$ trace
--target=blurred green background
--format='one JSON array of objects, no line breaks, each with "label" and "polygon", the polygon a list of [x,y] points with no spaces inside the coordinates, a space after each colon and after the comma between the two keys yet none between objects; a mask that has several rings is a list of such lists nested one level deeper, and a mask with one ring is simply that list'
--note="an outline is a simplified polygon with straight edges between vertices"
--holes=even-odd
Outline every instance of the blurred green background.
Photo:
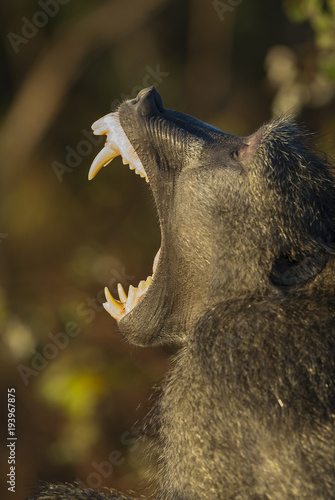
[{"label": "blurred green background", "polygon": [[[146,489],[146,461],[138,451],[138,422],[146,413],[152,386],[160,381],[169,366],[169,353],[157,348],[140,349],[128,345],[119,335],[114,322],[102,309],[102,289],[107,284],[113,292],[118,281],[135,285],[151,273],[152,260],[161,242],[157,220],[148,186],[117,159],[91,182],[87,180],[89,165],[104,143],[91,134],[90,125],[101,116],[115,109],[119,102],[154,84],[163,98],[166,107],[180,110],[238,135],[249,134],[273,116],[290,111],[315,134],[318,147],[330,154],[334,153],[335,123],[335,0],[305,0],[222,0],[37,0],[16,0],[0,4],[1,41],[0,144],[1,157],[0,180],[1,207],[0,224],[1,408],[2,444],[7,436],[7,389],[16,388],[16,494],[8,493],[5,474],[1,475],[0,498],[24,498],[40,480],[59,481],[78,479],[89,486]],[[1,470],[8,474],[8,447],[0,446]]]}]

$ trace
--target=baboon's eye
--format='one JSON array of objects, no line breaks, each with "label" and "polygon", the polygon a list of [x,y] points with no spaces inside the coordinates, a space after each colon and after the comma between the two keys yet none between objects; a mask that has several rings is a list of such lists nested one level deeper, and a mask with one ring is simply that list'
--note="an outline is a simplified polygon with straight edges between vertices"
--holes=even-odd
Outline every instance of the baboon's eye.
[{"label": "baboon's eye", "polygon": [[238,149],[233,150],[230,154],[230,157],[235,160],[237,160],[239,158],[239,154],[240,150]]}]

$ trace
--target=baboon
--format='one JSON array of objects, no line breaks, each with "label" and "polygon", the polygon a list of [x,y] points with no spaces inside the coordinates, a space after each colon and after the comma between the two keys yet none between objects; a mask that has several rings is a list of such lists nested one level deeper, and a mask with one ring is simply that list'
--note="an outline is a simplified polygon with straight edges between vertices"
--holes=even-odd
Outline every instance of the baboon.
[{"label": "baboon", "polygon": [[[148,182],[156,204],[161,230],[161,247],[154,260],[153,276],[130,289],[128,295],[119,285],[119,299],[113,298],[107,289],[105,309],[117,320],[120,333],[132,344],[143,346],[173,344],[179,347],[172,369],[162,384],[162,393],[155,404],[159,422],[156,444],[159,455],[157,470],[158,489],[155,498],[162,500],[190,500],[203,499],[242,500],[335,499],[335,493],[335,272],[335,186],[332,168],[327,158],[314,150],[309,135],[288,117],[273,120],[248,137],[231,135],[182,113],[166,109],[154,87],[140,91],[137,97],[121,104],[117,111],[102,118],[93,125],[94,133],[107,135],[106,145],[94,161],[89,174],[91,178],[117,155]],[[33,499],[129,499],[118,492],[102,493],[72,485],[48,485]]]}]

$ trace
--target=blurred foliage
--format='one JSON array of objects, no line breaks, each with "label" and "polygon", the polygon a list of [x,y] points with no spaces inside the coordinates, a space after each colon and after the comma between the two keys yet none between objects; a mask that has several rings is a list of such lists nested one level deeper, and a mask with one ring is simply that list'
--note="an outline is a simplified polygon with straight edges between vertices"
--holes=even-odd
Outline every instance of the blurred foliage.
[{"label": "blurred foliage", "polygon": [[335,0],[286,0],[285,4],[285,9],[290,20],[295,23],[301,23],[308,22],[314,31],[315,58],[316,72],[317,70],[319,80],[323,79],[325,87],[328,82],[328,90],[335,81]]},{"label": "blurred foliage", "polygon": [[[315,39],[316,47],[321,51],[325,51],[321,56],[329,58],[329,62],[333,69],[335,65],[334,58],[335,36],[335,0],[287,0],[285,5],[288,16],[294,22],[301,23],[307,21],[310,23],[315,33]],[[332,71],[330,77],[334,79],[334,71]]]},{"label": "blurred foliage", "polygon": [[[330,155],[333,151],[335,131],[335,4],[334,0],[268,0],[242,1],[232,8],[229,3],[198,0],[75,0],[59,3],[55,0],[19,0],[1,3],[0,147],[2,163],[0,171],[0,289],[1,351],[0,380],[4,396],[9,386],[17,389],[17,494],[10,497],[22,499],[39,480],[60,481],[78,479],[95,487],[137,488],[145,479],[146,459],[140,454],[138,422],[146,415],[152,386],[160,381],[169,366],[169,353],[157,348],[141,349],[129,346],[118,334],[114,323],[101,306],[104,285],[115,291],[118,280],[125,285],[136,284],[151,273],[152,260],[161,242],[157,218],[149,188],[117,159],[89,183],[87,179],[88,167],[103,143],[90,133],[90,125],[128,96],[134,96],[145,86],[155,84],[167,107],[184,111],[230,132],[248,135],[273,115],[291,111],[313,131],[318,133],[318,145]],[[98,476],[97,463],[110,462],[110,473]],[[7,451],[3,445],[0,454],[4,471],[7,467]],[[8,419],[4,414],[0,423],[5,435]],[[1,484],[1,495],[6,497],[6,484]]]}]

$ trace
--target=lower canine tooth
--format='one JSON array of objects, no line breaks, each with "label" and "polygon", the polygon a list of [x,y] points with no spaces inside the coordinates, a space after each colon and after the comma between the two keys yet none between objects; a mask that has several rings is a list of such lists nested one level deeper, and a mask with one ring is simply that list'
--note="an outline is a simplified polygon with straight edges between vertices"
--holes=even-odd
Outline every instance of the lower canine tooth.
[{"label": "lower canine tooth", "polygon": [[121,319],[123,310],[124,310],[124,305],[114,299],[110,293],[107,287],[105,289],[105,295],[108,303],[104,303],[103,306],[106,310],[114,319],[119,320]]}]

